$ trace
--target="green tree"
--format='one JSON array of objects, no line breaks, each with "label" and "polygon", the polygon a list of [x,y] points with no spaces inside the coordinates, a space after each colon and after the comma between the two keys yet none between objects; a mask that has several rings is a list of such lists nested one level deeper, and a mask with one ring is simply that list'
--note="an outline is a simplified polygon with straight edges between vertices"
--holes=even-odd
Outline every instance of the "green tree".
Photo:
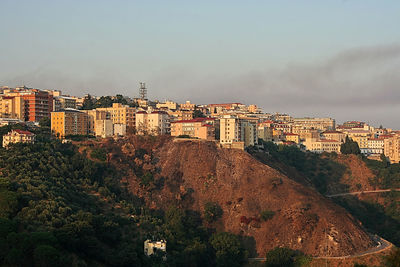
[{"label": "green tree", "polygon": [[265,210],[261,212],[261,218],[264,222],[265,221],[272,219],[275,214],[275,212],[273,212],[275,211]]},{"label": "green tree", "polygon": [[399,248],[395,248],[389,255],[385,257],[385,266],[390,267],[400,267],[400,250]]},{"label": "green tree", "polygon": [[246,254],[241,244],[239,239],[236,235],[226,232],[221,232],[212,235],[210,239],[211,245],[215,252],[216,258],[216,266],[240,266],[244,263]]},{"label": "green tree", "polygon": [[266,255],[266,259],[265,266],[268,267],[298,267],[306,265],[312,260],[301,252],[287,248],[281,248],[277,247],[272,250],[268,251]]},{"label": "green tree", "polygon": [[206,117],[201,110],[195,109],[193,112],[193,118],[197,118],[202,117],[200,118]]},{"label": "green tree", "polygon": [[219,204],[214,202],[207,202],[204,207],[204,219],[209,223],[211,223],[217,221],[223,215],[223,211]]},{"label": "green tree", "polygon": [[35,265],[38,266],[48,267],[57,266],[59,265],[59,258],[60,256],[58,251],[53,247],[49,245],[41,245],[37,247],[36,247],[33,254],[34,258]]},{"label": "green tree", "polygon": [[50,118],[46,117],[42,117],[44,118],[40,119],[39,123],[40,127],[49,127],[51,126],[51,122]]},{"label": "green tree", "polygon": [[357,142],[354,141],[347,136],[346,137],[345,143],[342,144],[340,150],[342,154],[353,154],[357,155],[361,153],[360,149]]},{"label": "green tree", "polygon": [[95,99],[94,100],[90,94],[88,94],[84,99],[83,104],[81,109],[84,110],[90,110],[94,109],[94,105]]}]

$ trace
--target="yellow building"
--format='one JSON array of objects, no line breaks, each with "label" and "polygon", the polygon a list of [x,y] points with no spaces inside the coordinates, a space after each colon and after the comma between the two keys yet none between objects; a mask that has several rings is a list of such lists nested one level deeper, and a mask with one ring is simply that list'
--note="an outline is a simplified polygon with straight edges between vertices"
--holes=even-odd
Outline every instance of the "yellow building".
[{"label": "yellow building", "polygon": [[7,134],[3,135],[3,144],[2,142],[3,147],[7,147],[10,143],[34,143],[35,139],[35,134],[32,133],[32,132],[20,130],[16,129],[17,130],[13,130]]},{"label": "yellow building", "polygon": [[295,143],[298,144],[300,143],[300,136],[298,134],[288,133],[284,133],[284,137],[286,141],[290,141]]},{"label": "yellow building", "polygon": [[0,117],[5,118],[12,118],[16,119],[25,120],[25,110],[24,101],[23,97],[19,96],[1,96],[0,99]]},{"label": "yellow building", "polygon": [[81,110],[84,112],[88,115],[88,134],[93,135],[97,134],[96,133],[96,121],[102,120],[106,120],[110,115],[107,111],[101,110]]},{"label": "yellow building", "polygon": [[112,107],[104,108],[98,108],[95,110],[104,111],[105,111],[109,113],[109,117],[106,118],[112,120],[114,124],[124,124],[128,126],[126,127],[135,127],[135,113],[136,109],[132,107],[126,106],[128,105],[123,105],[120,103],[113,103]]},{"label": "yellow building", "polygon": [[324,138],[330,140],[334,140],[342,142],[345,142],[346,136],[346,134],[342,132],[336,131],[325,131],[320,134],[324,137]]},{"label": "yellow building", "polygon": [[327,152],[329,153],[333,152],[340,153],[341,144],[343,144],[341,142],[333,140],[329,140],[325,139],[319,140],[311,139],[307,139],[303,144],[305,145],[306,149],[312,152],[319,153]]},{"label": "yellow building", "polygon": [[157,109],[161,109],[176,110],[178,108],[178,104],[175,102],[169,101],[164,102],[166,103],[157,103],[156,106]]},{"label": "yellow building", "polygon": [[64,138],[69,135],[88,135],[88,115],[84,112],[79,111],[71,109],[66,109],[68,110],[64,110],[51,113],[51,127],[52,133],[60,138]]},{"label": "yellow building", "polygon": [[174,111],[168,110],[170,111],[167,111],[172,121],[189,120],[193,119],[193,111],[187,110],[178,110]]},{"label": "yellow building", "polygon": [[293,124],[304,128],[311,129],[315,129],[323,131],[330,130],[334,130],[335,128],[335,120],[331,118],[311,118],[305,117],[307,118],[294,118],[293,120]]},{"label": "yellow building", "polygon": [[400,161],[400,136],[396,135],[393,136],[388,138],[385,138],[384,141],[384,155],[389,158],[389,159],[391,163],[399,163]]}]

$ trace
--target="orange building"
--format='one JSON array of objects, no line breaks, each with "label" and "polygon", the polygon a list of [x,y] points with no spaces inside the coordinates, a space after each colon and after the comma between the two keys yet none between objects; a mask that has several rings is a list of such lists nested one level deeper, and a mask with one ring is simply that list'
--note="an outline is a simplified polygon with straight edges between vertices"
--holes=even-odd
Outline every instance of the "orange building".
[{"label": "orange building", "polygon": [[215,119],[207,118],[196,118],[191,120],[184,120],[173,122],[171,124],[171,136],[187,135],[191,137],[208,140],[215,140],[215,129],[213,123]]},{"label": "orange building", "polygon": [[31,89],[25,93],[21,93],[25,103],[25,121],[34,121],[38,122],[41,119],[46,117],[50,119],[50,114],[53,109],[53,96],[47,92],[36,89]]}]

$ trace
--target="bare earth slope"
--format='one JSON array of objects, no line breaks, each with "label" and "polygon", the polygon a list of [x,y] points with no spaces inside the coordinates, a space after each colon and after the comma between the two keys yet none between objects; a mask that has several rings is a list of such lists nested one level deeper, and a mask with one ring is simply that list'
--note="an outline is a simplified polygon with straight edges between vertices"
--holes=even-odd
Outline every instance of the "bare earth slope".
[{"label": "bare earth slope", "polygon": [[[134,175],[127,178],[131,191],[144,198],[149,206],[156,208],[164,208],[172,204],[195,210],[202,211],[204,204],[210,201],[217,202],[223,209],[224,213],[222,219],[214,225],[217,229],[243,235],[249,240],[249,246],[253,245],[257,254],[263,256],[269,250],[277,246],[284,246],[300,250],[310,255],[317,256],[344,256],[362,252],[373,246],[374,243],[353,217],[343,209],[310,188],[304,186],[288,178],[276,170],[255,160],[247,153],[243,151],[218,148],[213,142],[177,140],[169,140],[160,145],[147,148],[154,164],[153,168],[159,169],[156,179],[165,178],[165,184],[161,190],[149,191],[140,185]],[[265,221],[260,220],[260,213],[264,210],[271,210],[276,213],[271,220]],[[132,148],[139,149],[138,142],[132,141]]]}]

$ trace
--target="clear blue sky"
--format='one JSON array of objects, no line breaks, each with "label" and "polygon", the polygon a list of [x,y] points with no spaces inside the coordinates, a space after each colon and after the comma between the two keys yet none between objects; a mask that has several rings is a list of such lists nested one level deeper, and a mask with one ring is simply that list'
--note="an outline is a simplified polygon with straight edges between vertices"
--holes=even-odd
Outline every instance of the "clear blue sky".
[{"label": "clear blue sky", "polygon": [[[31,87],[62,89],[67,93],[81,95],[87,92],[98,95],[121,93],[136,97],[139,80],[148,82],[150,98],[163,99],[167,98],[179,101],[190,99],[199,102],[219,102],[238,101],[258,104],[268,111],[290,112],[296,115],[322,116],[327,115],[343,120],[347,118],[386,123],[388,126],[400,128],[400,122],[388,113],[400,111],[397,103],[386,103],[399,88],[396,78],[399,69],[400,19],[400,1],[365,0],[261,1],[207,1],[130,1],[74,0],[64,1],[0,0],[0,8],[2,19],[0,26],[0,85],[14,86],[24,83]],[[380,106],[382,115],[368,114],[367,103]],[[302,106],[296,100],[304,91],[309,96]],[[349,93],[354,92],[344,99],[351,100],[345,105],[343,99],[335,96]],[[342,61],[349,60],[356,61],[354,68],[346,70],[350,63]],[[371,76],[376,83],[372,89],[371,82]],[[332,90],[338,90],[337,94],[330,95]],[[328,94],[327,98],[317,96]],[[316,101],[309,101],[313,96]],[[362,93],[362,99],[357,98]]]}]

